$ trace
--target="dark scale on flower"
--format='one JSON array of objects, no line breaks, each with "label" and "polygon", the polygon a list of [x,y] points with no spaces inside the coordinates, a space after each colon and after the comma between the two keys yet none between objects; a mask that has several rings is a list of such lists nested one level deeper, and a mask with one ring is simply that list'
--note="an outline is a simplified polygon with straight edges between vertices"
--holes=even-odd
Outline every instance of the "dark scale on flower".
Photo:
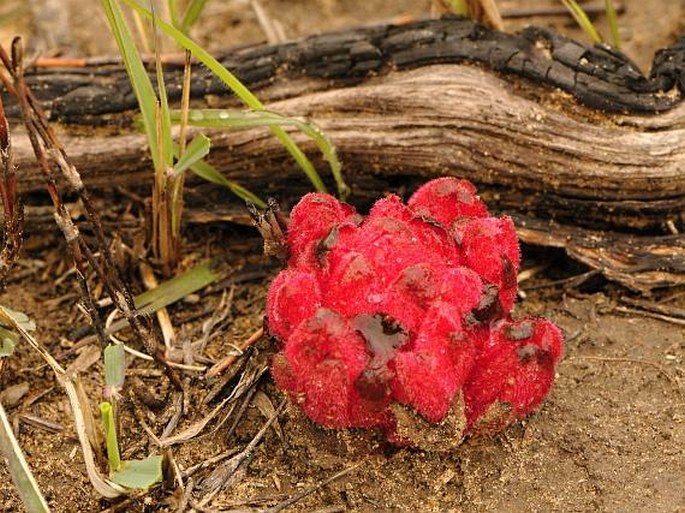
[{"label": "dark scale on flower", "polygon": [[[516,296],[516,278],[520,261],[518,240],[510,217],[490,217],[474,186],[466,180],[443,178],[426,183],[405,204],[394,194],[378,201],[364,219],[354,209],[323,193],[307,194],[293,209],[287,235],[288,267],[275,278],[267,297],[267,320],[270,334],[279,340],[281,349],[271,364],[275,380],[313,421],[330,428],[382,428],[391,443],[426,446],[426,440],[442,439],[447,425],[453,427],[454,443],[438,445],[453,447],[466,435],[491,434],[527,415],[547,396],[563,346],[562,332],[552,323],[539,317],[512,321],[510,315]],[[439,437],[415,431],[441,428]]]}]

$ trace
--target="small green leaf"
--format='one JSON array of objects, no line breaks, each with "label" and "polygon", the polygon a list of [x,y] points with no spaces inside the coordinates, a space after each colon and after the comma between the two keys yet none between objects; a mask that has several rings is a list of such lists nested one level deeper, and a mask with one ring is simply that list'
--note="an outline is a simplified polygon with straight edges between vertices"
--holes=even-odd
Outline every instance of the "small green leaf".
[{"label": "small green leaf", "polygon": [[110,479],[114,482],[122,486],[132,489],[146,490],[155,484],[161,482],[163,474],[162,470],[163,462],[163,457],[159,455],[155,455],[141,460],[135,460],[123,461],[118,471],[110,473]]},{"label": "small green leaf", "polygon": [[0,357],[5,357],[9,356],[13,353],[16,343],[18,342],[19,336],[18,334],[14,332],[1,327],[0,328]]},{"label": "small green leaf", "polygon": [[125,355],[124,346],[120,344],[111,344],[104,349],[105,375],[105,384],[115,390],[120,390],[123,386],[125,378]]},{"label": "small green leaf", "polygon": [[179,300],[191,294],[224,277],[225,275],[215,269],[212,260],[198,265],[175,277],[162,283],[157,287],[142,293],[135,298],[135,307],[143,313],[150,314]]},{"label": "small green leaf", "polygon": [[[35,323],[25,314],[21,312],[12,309],[8,307],[4,306],[4,309],[7,314],[12,317],[13,320],[20,325],[27,331],[35,331],[36,327]],[[0,319],[0,324],[2,323],[2,319]]]},{"label": "small green leaf", "polygon": [[16,345],[21,336],[13,330],[6,326],[13,326],[15,322],[25,330],[30,332],[36,329],[35,323],[24,313],[13,310],[8,307],[4,306],[4,315],[7,316],[4,320],[0,315],[0,357],[10,356],[13,352]]},{"label": "small green leaf", "polygon": [[174,166],[174,172],[180,174],[208,155],[211,144],[210,139],[203,134],[198,134],[190,143],[183,154]]}]

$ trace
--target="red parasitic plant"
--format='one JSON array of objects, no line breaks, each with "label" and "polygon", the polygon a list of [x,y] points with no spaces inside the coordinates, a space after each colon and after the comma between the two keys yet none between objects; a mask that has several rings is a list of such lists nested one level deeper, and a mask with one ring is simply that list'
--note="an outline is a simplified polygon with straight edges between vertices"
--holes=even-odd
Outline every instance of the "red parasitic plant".
[{"label": "red parasitic plant", "polygon": [[520,260],[518,240],[510,217],[491,217],[470,181],[444,177],[424,184],[404,205],[396,195],[378,200],[365,219],[350,207],[323,193],[308,194],[293,208],[287,234],[288,264],[272,283],[267,298],[267,331],[280,343],[271,368],[276,382],[312,420],[325,427],[382,428],[391,442],[418,446],[431,439],[406,428],[409,417],[417,429],[430,430],[454,418],[452,436],[455,446],[465,435],[492,434],[527,415],[543,400],[553,383],[555,368],[563,353],[563,337],[558,327],[543,318],[530,318],[514,321],[510,316],[517,290],[516,281]]}]

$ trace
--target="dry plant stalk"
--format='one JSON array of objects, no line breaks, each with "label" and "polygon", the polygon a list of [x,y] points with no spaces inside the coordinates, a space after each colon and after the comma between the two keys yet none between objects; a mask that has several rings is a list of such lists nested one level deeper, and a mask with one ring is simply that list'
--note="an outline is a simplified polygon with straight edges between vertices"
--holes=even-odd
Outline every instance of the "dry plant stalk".
[{"label": "dry plant stalk", "polygon": [[470,17],[475,20],[485,24],[498,31],[503,31],[504,27],[502,17],[494,0],[466,0]]},{"label": "dry plant stalk", "polygon": [[96,491],[104,497],[112,499],[126,494],[126,489],[111,481],[100,472],[97,460],[97,456],[93,451],[92,442],[98,438],[93,430],[95,425],[91,410],[82,388],[77,371],[70,372],[61,367],[41,343],[33,337],[0,305],[0,319],[21,335],[24,340],[34,349],[51,368],[55,374],[57,380],[64,389],[69,400],[77,435],[82,451],[88,477]]},{"label": "dry plant stalk", "polygon": [[3,234],[2,248],[0,252],[0,288],[4,287],[9,272],[16,259],[22,243],[22,238],[24,215],[23,205],[17,193],[17,183],[15,170],[14,157],[12,150],[9,126],[5,116],[2,100],[0,98],[0,170],[2,177],[0,184],[0,194],[2,198],[3,212]]},{"label": "dry plant stalk", "polygon": [[[55,210],[54,217],[68,244],[74,263],[84,305],[103,348],[107,343],[105,328],[98,312],[86,278],[88,265],[94,270],[118,309],[122,312],[145,347],[146,351],[160,363],[175,386],[182,390],[182,385],[177,373],[167,364],[148,317],[139,314],[135,306],[133,296],[113,260],[104,232],[100,218],[76,168],[70,162],[63,145],[48,123],[46,114],[25,81],[23,70],[23,47],[20,37],[12,41],[11,56],[0,45],[0,60],[9,73],[10,77],[0,74],[0,79],[10,94],[17,99],[31,144],[43,176]],[[91,248],[74,224],[61,198],[53,171],[55,166],[72,190],[79,198],[87,214],[89,225],[95,235],[95,249]]]},{"label": "dry plant stalk", "polygon": [[[486,25],[496,30],[500,31],[504,30],[503,18],[494,0],[463,0],[462,9],[465,4],[466,15],[470,18]],[[433,15],[439,16],[455,12],[454,2],[447,0],[433,0],[431,7]]]}]

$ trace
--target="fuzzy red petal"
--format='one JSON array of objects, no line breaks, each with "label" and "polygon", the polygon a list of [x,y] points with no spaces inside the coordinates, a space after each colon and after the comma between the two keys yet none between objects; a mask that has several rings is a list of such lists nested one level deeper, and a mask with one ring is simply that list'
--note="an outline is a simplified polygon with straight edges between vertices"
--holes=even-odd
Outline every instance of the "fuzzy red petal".
[{"label": "fuzzy red petal", "polygon": [[293,392],[302,393],[302,408],[311,419],[327,427],[352,427],[351,404],[355,397],[354,383],[365,367],[368,359],[364,342],[358,334],[352,330],[347,321],[334,312],[320,307],[310,319],[300,325],[291,335],[283,352],[291,378],[282,380],[285,384],[289,384]]},{"label": "fuzzy red petal", "polygon": [[287,269],[280,272],[272,283],[267,296],[266,307],[269,333],[283,341],[288,339],[294,329],[303,321],[309,318],[321,305],[321,294],[318,282],[315,276],[308,272]]},{"label": "fuzzy red petal", "polygon": [[465,265],[475,271],[485,280],[497,286],[499,290],[499,297],[504,311],[509,313],[515,301],[517,286],[516,281],[520,263],[520,252],[518,240],[513,221],[508,217],[496,218],[491,217],[472,220],[460,226],[455,236],[462,249],[465,260]]},{"label": "fuzzy red petal", "polygon": [[455,307],[460,319],[477,306],[483,297],[484,293],[484,285],[480,276],[475,272],[465,267],[455,267],[447,270],[440,276],[441,286],[440,293],[440,297],[442,301],[449,303]]},{"label": "fuzzy red petal", "polygon": [[324,279],[323,284],[324,295],[323,300],[324,306],[334,310],[344,316],[350,318],[361,313],[373,313],[378,311],[379,306],[384,298],[384,287],[376,271],[364,254],[354,251],[350,251],[345,253],[339,252],[332,253],[329,258],[330,271]]},{"label": "fuzzy red petal", "polygon": [[301,251],[308,247],[311,242],[319,240],[326,236],[335,225],[355,215],[355,209],[349,205],[342,203],[330,195],[322,193],[309,193],[302,198],[292,210],[290,216],[290,223],[287,235],[287,241],[292,257],[297,257]]},{"label": "fuzzy red petal", "polygon": [[399,402],[413,407],[418,413],[431,422],[439,422],[446,416],[452,405],[454,398],[469,375],[475,358],[475,347],[463,331],[459,317],[461,312],[450,304],[438,302],[429,311],[420,330],[412,351],[398,354],[394,361],[396,377],[393,383],[394,398]]},{"label": "fuzzy red petal", "polygon": [[473,433],[484,434],[500,430],[510,423],[527,415],[541,402],[550,390],[554,377],[556,366],[563,353],[563,336],[560,329],[548,320],[540,318],[528,318],[517,321],[502,321],[492,329],[489,340],[478,357],[473,370],[464,387],[467,417],[469,428]]},{"label": "fuzzy red petal", "polygon": [[475,186],[470,181],[449,177],[442,177],[428,182],[418,189],[408,201],[408,205],[417,215],[434,220],[449,229],[454,223],[470,218],[480,218],[488,215],[487,208],[478,196]]}]

